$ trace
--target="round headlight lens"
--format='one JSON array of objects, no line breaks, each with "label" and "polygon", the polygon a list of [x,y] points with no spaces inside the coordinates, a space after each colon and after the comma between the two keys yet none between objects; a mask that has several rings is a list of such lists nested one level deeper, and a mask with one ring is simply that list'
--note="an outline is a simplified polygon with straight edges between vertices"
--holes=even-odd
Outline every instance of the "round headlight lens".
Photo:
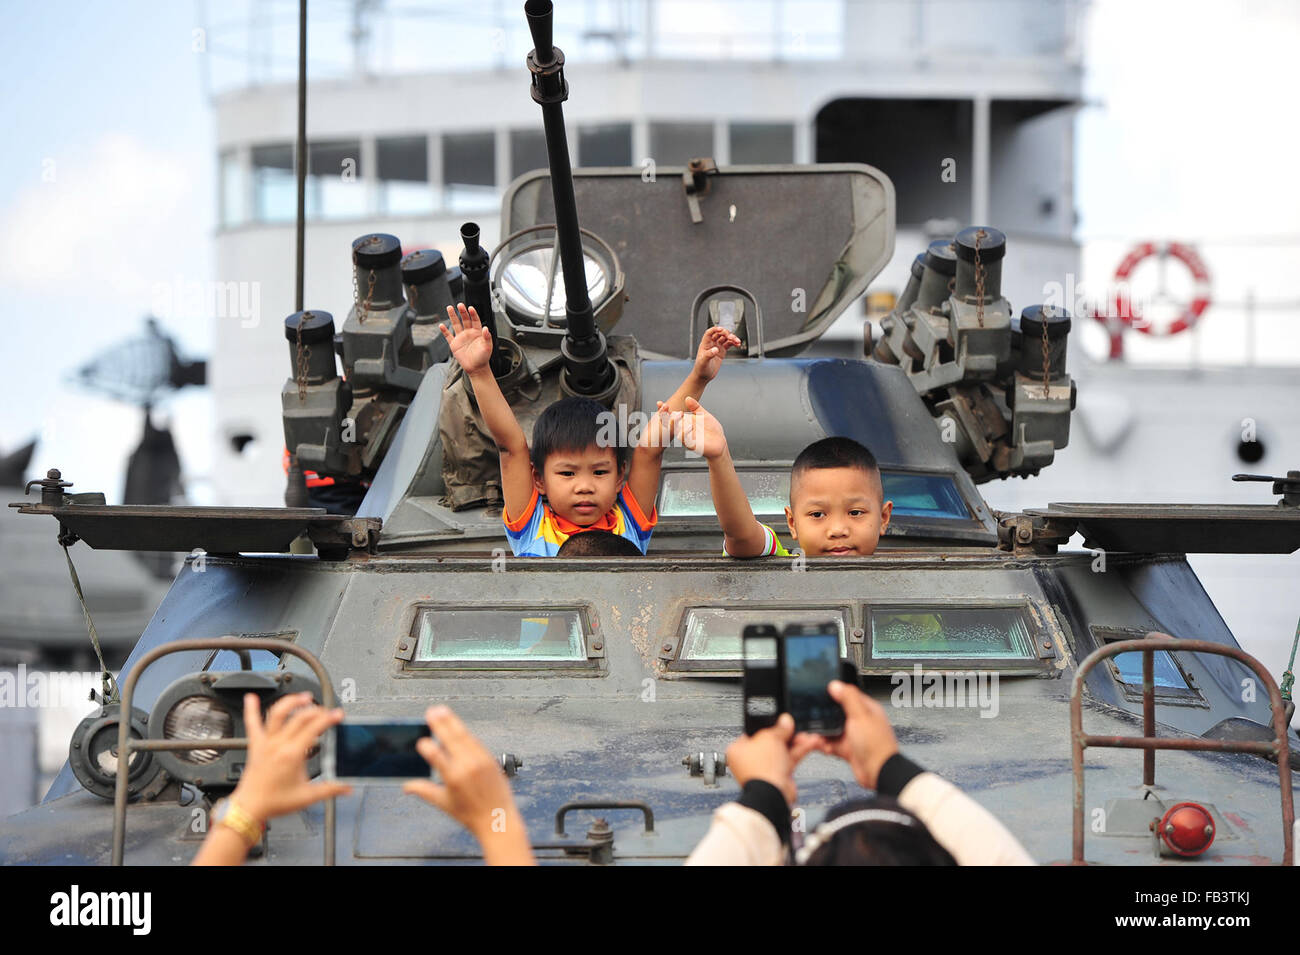
[{"label": "round headlight lens", "polygon": [[[169,710],[164,721],[164,738],[171,740],[201,740],[226,738],[232,735],[233,718],[227,710],[212,698],[201,696],[190,696],[182,699]],[[199,765],[212,762],[219,758],[221,752],[210,748],[175,752],[176,759]]]}]

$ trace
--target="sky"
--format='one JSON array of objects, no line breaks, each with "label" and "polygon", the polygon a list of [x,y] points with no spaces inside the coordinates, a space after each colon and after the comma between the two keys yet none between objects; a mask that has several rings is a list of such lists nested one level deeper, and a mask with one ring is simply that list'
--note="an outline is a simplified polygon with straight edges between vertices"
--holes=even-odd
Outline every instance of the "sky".
[{"label": "sky", "polygon": [[[140,330],[159,287],[211,279],[215,203],[213,123],[204,80],[231,73],[223,50],[240,39],[222,3],[45,0],[39,3],[0,0],[7,29],[0,33],[0,68],[6,148],[0,151],[0,315],[8,358],[0,384],[0,451],[9,451],[36,433],[81,489],[101,488],[113,499],[120,485],[120,458],[138,433],[138,413],[67,386],[67,375],[98,352]],[[1086,7],[1086,103],[1076,124],[1078,233],[1085,244],[1085,274],[1108,274],[1125,245],[1139,237],[1187,237],[1218,241],[1219,286],[1227,299],[1253,289],[1260,299],[1297,302],[1292,312],[1266,317],[1281,336],[1300,331],[1300,290],[1292,287],[1300,244],[1300,194],[1292,167],[1300,153],[1300,128],[1287,117],[1295,52],[1300,46],[1300,4],[1287,0],[1097,0]],[[196,392],[167,405],[198,501],[209,456],[204,429],[188,426],[209,414],[206,397]],[[183,353],[202,356],[211,345],[210,323],[196,318],[169,324]],[[264,4],[278,25],[277,40],[292,42],[295,3]],[[702,0],[664,9],[702,16],[713,5]],[[317,0],[314,9],[339,16],[347,11],[340,0]],[[1235,348],[1241,336],[1226,319],[1221,350]],[[313,58],[338,54],[313,48]]]}]

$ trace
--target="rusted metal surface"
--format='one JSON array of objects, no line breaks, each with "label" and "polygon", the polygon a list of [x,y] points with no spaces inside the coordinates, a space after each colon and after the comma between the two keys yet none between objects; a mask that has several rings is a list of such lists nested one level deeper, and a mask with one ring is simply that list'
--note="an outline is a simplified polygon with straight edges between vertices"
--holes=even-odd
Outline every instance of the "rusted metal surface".
[{"label": "rusted metal surface", "polygon": [[[1195,751],[1252,753],[1276,760],[1279,768],[1283,834],[1283,865],[1292,865],[1294,860],[1294,810],[1286,717],[1280,690],[1268,672],[1254,657],[1237,648],[1202,640],[1175,639],[1166,634],[1153,632],[1146,639],[1119,641],[1097,649],[1080,663],[1074,677],[1070,705],[1074,802],[1073,815],[1073,864],[1084,865],[1084,787],[1083,756],[1085,747],[1139,748],[1144,750],[1144,785],[1154,786],[1154,750],[1159,749]],[[1153,654],[1158,651],[1182,651],[1226,656],[1250,668],[1268,689],[1274,734],[1273,742],[1155,738]],[[1141,652],[1143,656],[1143,737],[1095,736],[1084,733],[1082,726],[1082,704],[1084,679],[1089,671],[1103,660],[1127,652]]]},{"label": "rusted metal surface", "polygon": [[[303,660],[315,673],[321,688],[323,706],[331,709],[335,704],[335,696],[327,670],[314,654],[285,640],[266,638],[224,637],[212,639],[179,640],[164,644],[145,654],[131,670],[122,688],[122,712],[130,714],[133,694],[142,673],[158,659],[175,653],[199,650],[229,650],[233,651],[264,650],[293,655]],[[130,740],[128,719],[119,723],[117,752],[119,766],[129,766],[131,753],[138,751],[181,751],[201,749],[222,751],[248,748],[248,738],[229,738],[217,740]],[[123,866],[129,773],[117,772],[115,779],[113,836],[111,862],[115,866]],[[335,798],[331,797],[325,805],[324,865],[333,866],[335,862],[335,833],[336,811]]]}]

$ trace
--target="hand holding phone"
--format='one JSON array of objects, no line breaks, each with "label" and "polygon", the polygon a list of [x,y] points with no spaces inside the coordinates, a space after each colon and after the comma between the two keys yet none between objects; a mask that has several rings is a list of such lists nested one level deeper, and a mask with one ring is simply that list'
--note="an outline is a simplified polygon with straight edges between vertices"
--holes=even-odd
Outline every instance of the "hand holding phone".
[{"label": "hand holding phone", "polygon": [[806,732],[828,737],[840,736],[844,727],[844,710],[829,694],[827,687],[830,682],[841,677],[842,669],[838,626],[833,622],[812,625],[789,624],[782,633],[770,624],[747,625],[742,632],[744,715],[744,730],[749,735],[774,725],[780,713],[787,712],[793,717],[796,732]]},{"label": "hand holding phone", "polygon": [[362,718],[350,718],[339,724],[326,738],[322,753],[322,769],[324,777],[372,784],[381,783],[396,783],[430,776],[430,766],[416,748],[417,740],[431,736],[429,726],[422,720],[397,720]]}]

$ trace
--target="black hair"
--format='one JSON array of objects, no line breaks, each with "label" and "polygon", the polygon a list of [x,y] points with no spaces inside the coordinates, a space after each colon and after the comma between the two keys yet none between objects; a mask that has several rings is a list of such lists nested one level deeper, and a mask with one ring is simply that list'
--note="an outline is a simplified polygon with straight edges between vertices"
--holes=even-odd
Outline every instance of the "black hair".
[{"label": "black hair", "polygon": [[[530,456],[531,462],[539,474],[543,473],[546,460],[554,453],[566,451],[575,452],[584,451],[593,446],[612,447],[620,473],[626,469],[628,454],[625,436],[617,433],[617,428],[602,427],[613,413],[591,398],[568,396],[552,404],[541,413],[533,427]],[[615,439],[607,444],[601,441],[611,435]]]},{"label": "black hair", "polygon": [[883,810],[912,819],[911,824],[885,820],[867,820],[846,825],[832,835],[810,855],[804,864],[820,866],[956,866],[957,862],[950,853],[939,844],[920,820],[890,797],[876,796],[852,800],[833,807],[827,814],[824,824],[851,813],[863,810]]},{"label": "black hair", "polygon": [[591,530],[578,533],[569,537],[559,549],[557,557],[643,556],[642,552],[636,544],[627,538],[604,530]]},{"label": "black hair", "polygon": [[851,438],[837,436],[821,439],[805,447],[796,458],[792,466],[790,480],[792,490],[797,479],[808,469],[857,468],[871,475],[879,476],[879,468],[876,458],[867,447]]}]

